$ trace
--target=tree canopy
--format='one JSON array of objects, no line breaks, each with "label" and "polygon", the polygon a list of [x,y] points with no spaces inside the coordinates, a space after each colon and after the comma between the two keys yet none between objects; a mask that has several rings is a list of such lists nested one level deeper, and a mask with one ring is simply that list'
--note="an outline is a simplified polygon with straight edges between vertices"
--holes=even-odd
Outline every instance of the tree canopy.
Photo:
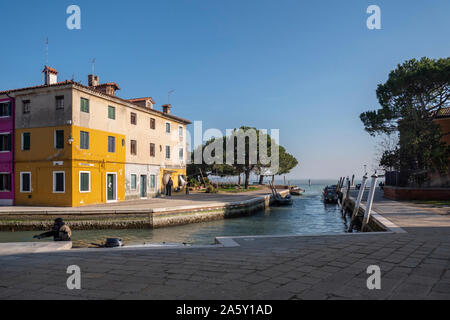
[{"label": "tree canopy", "polygon": [[450,58],[435,59],[423,58],[419,60],[414,59],[406,61],[390,73],[387,81],[383,84],[379,84],[376,93],[378,101],[381,107],[377,110],[368,111],[361,114],[360,118],[364,125],[365,129],[370,135],[399,133],[399,143],[398,150],[386,152],[381,159],[380,165],[387,167],[400,167],[400,171],[409,172],[411,182],[422,184],[428,177],[430,171],[438,172],[442,176],[448,173],[448,161],[450,154],[450,148],[442,141],[442,137],[450,133],[442,132],[441,128],[434,120],[443,108],[450,108]]}]

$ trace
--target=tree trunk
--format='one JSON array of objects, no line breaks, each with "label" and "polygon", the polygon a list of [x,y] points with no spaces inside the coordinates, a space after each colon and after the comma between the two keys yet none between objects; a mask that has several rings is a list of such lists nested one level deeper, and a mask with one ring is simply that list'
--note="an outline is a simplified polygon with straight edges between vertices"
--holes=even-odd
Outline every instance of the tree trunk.
[{"label": "tree trunk", "polygon": [[272,186],[274,183],[274,178],[275,180],[274,176],[275,178],[274,174],[272,177]]},{"label": "tree trunk", "polygon": [[261,186],[264,182],[264,175],[260,175],[259,183]]},{"label": "tree trunk", "polygon": [[247,189],[249,188],[249,182],[250,174],[250,170],[246,170],[245,173],[245,184],[244,188]]},{"label": "tree trunk", "polygon": [[240,189],[241,181],[241,174],[239,174],[238,177],[238,185]]}]

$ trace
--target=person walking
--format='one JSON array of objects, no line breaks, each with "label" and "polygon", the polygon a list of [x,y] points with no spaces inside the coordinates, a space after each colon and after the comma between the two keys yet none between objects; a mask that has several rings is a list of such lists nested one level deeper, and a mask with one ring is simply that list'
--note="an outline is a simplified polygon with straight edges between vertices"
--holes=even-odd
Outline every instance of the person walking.
[{"label": "person walking", "polygon": [[172,194],[173,181],[171,177],[170,177],[168,182],[166,186],[166,196],[171,196]]}]

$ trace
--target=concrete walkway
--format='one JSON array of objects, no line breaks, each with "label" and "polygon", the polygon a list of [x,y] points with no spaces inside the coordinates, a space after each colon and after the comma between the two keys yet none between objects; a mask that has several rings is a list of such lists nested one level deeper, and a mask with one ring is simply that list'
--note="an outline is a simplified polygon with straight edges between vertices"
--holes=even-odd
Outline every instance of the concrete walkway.
[{"label": "concrete walkway", "polygon": [[0,216],[5,215],[40,215],[44,214],[53,215],[61,214],[65,215],[70,214],[101,214],[127,212],[132,212],[145,211],[151,209],[158,209],[158,211],[166,210],[168,211],[176,209],[178,210],[188,206],[195,206],[202,207],[217,206],[234,202],[245,201],[270,194],[270,190],[265,188],[264,189],[239,193],[223,193],[217,194],[193,193],[189,195],[181,194],[176,194],[171,197],[166,197],[138,200],[124,201],[120,202],[78,207],[57,207],[35,206],[0,206]]},{"label": "concrete walkway", "polygon": [[[403,228],[407,233],[352,234],[328,236],[306,236],[258,238],[254,237],[234,238],[240,246],[216,248],[113,250],[85,250],[0,257],[0,299],[450,299],[450,216],[447,208],[438,209],[386,200],[378,198],[374,209]],[[66,286],[67,277],[66,270],[69,265],[79,265],[82,273],[81,290],[68,290]],[[369,290],[366,285],[367,277],[366,270],[369,265],[378,265],[381,269],[381,290]]]}]

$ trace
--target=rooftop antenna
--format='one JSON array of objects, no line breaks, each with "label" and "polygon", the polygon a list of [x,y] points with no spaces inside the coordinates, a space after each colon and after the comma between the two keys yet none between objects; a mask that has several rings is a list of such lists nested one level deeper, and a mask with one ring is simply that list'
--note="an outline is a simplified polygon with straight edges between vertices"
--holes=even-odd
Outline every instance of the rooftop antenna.
[{"label": "rooftop antenna", "polygon": [[49,46],[48,36],[46,39],[46,66],[48,66],[48,44]]},{"label": "rooftop antenna", "polygon": [[96,59],[95,57],[92,61],[92,74],[94,77],[95,73],[95,65]]},{"label": "rooftop antenna", "polygon": [[174,90],[172,90],[168,92],[168,104],[170,104],[170,95],[176,91]]}]

